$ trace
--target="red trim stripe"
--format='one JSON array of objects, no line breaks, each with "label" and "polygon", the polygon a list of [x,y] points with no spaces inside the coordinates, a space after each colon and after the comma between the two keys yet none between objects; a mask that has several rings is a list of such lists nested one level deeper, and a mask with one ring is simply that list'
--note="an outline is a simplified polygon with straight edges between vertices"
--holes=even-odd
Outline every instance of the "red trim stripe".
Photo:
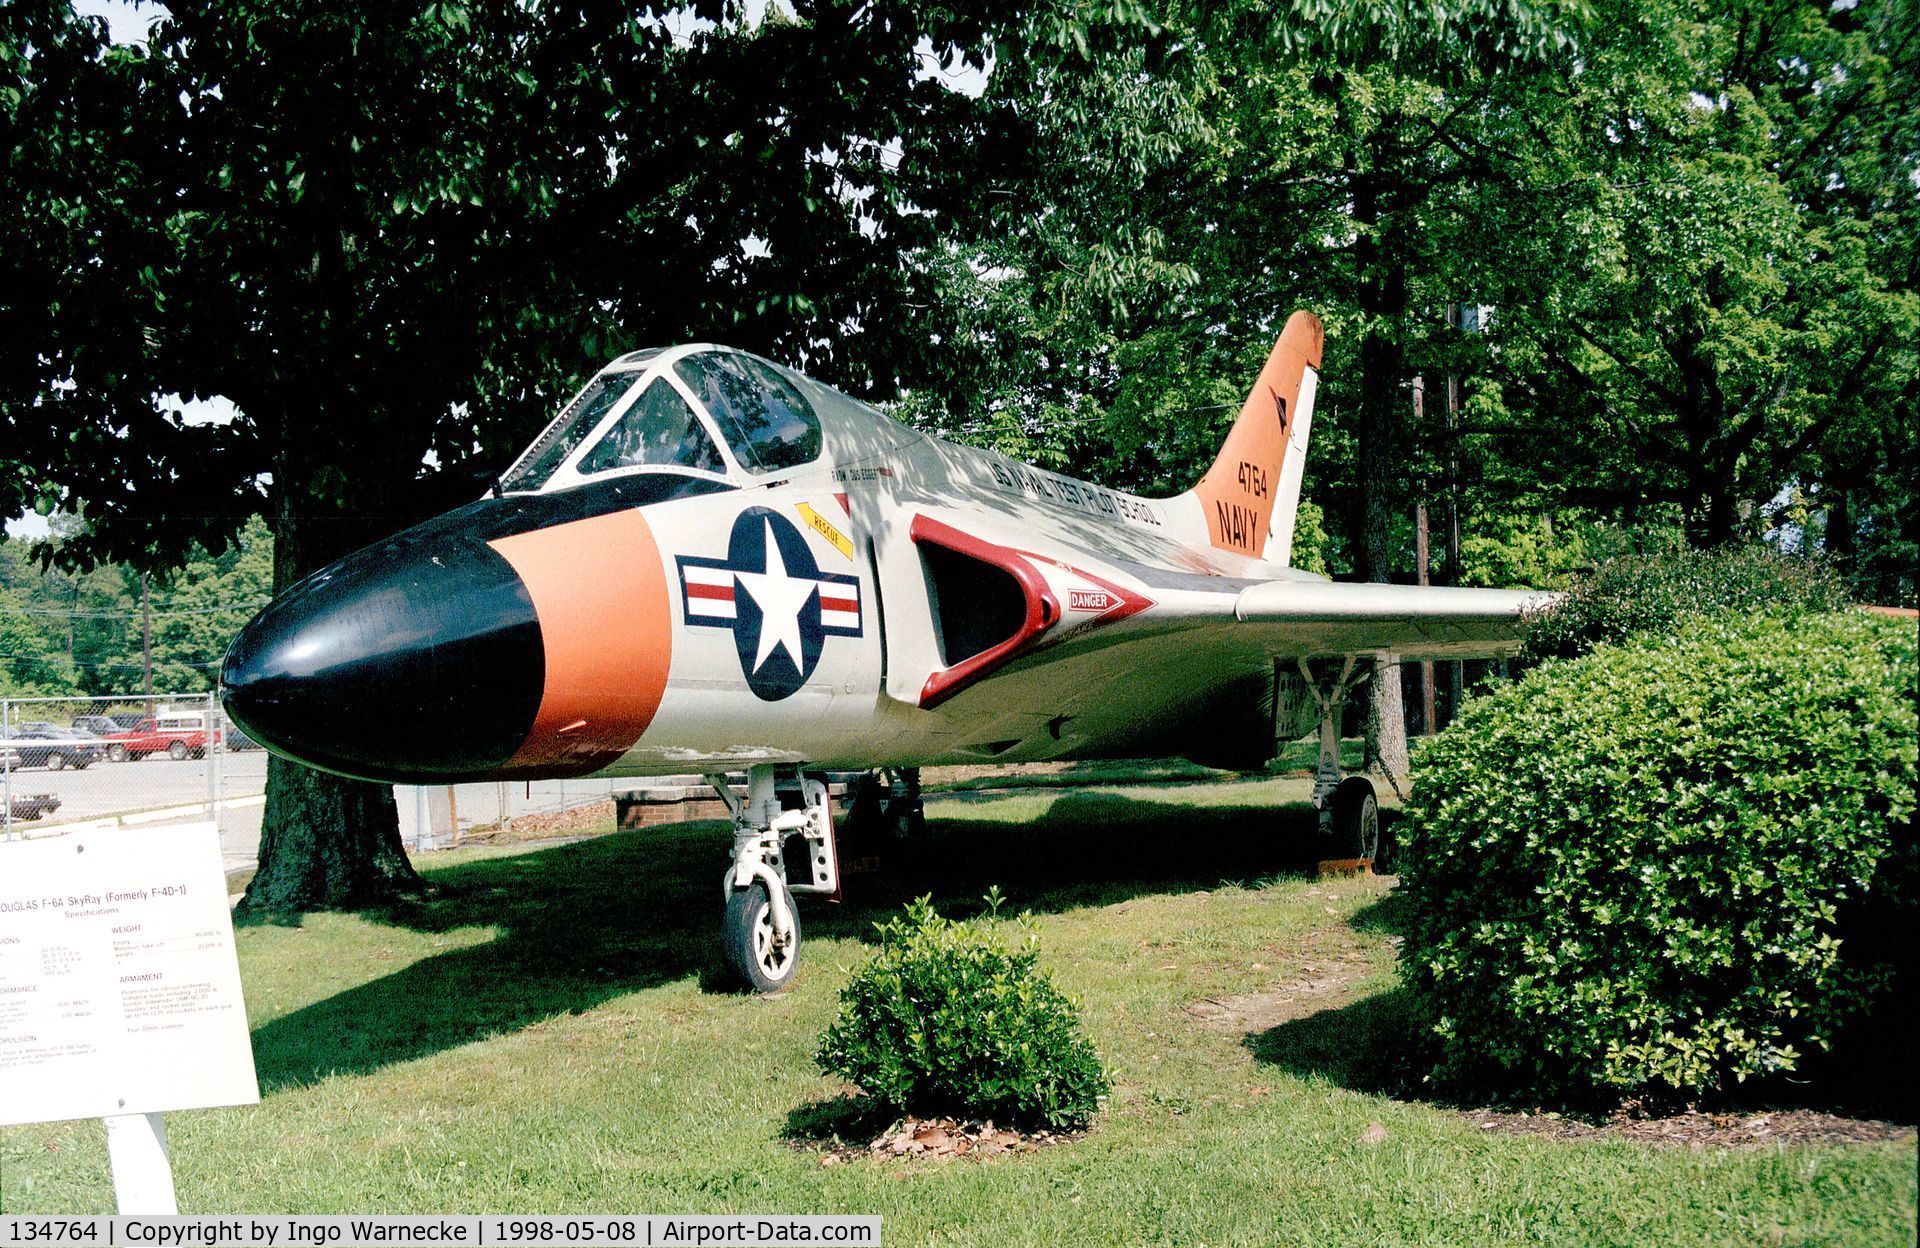
[{"label": "red trim stripe", "polygon": [[733,601],[735,595],[733,586],[709,585],[687,582],[686,590],[688,598],[696,598]]}]

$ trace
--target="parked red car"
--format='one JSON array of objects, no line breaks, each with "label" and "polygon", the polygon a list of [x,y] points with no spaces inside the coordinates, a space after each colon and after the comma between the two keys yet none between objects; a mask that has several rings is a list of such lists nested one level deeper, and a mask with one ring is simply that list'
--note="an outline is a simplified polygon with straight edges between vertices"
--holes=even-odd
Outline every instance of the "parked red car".
[{"label": "parked red car", "polygon": [[215,735],[207,729],[204,717],[198,714],[144,716],[129,730],[106,737],[108,757],[116,761],[141,759],[153,754],[164,753],[174,760],[204,757]]}]

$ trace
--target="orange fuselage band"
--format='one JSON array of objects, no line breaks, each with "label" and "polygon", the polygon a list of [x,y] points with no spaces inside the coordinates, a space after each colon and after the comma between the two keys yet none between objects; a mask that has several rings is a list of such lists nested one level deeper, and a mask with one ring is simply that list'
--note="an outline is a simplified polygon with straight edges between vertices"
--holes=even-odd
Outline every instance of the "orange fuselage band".
[{"label": "orange fuselage band", "polygon": [[545,663],[543,696],[532,729],[504,771],[563,768],[582,775],[608,765],[632,746],[651,723],[665,692],[672,650],[672,617],[662,560],[650,527],[639,510],[626,510],[502,538],[490,544],[511,565],[528,590],[540,627]]}]

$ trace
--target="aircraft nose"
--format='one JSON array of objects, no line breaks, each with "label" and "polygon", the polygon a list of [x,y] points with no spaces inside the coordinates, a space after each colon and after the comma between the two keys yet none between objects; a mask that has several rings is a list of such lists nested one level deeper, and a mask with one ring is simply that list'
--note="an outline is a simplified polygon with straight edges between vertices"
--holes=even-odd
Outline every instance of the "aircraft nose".
[{"label": "aircraft nose", "polygon": [[513,567],[487,544],[447,535],[432,541],[403,536],[344,558],[286,592],[247,625],[228,649],[221,671],[222,698],[232,719],[259,742],[308,764],[354,777],[395,782],[448,782],[498,771],[527,740],[541,704],[545,674],[541,629],[530,593]]}]

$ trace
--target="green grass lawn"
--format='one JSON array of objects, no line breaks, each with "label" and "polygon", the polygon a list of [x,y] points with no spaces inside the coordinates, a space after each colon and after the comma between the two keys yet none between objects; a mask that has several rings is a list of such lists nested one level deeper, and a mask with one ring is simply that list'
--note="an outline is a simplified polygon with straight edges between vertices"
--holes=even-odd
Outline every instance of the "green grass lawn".
[{"label": "green grass lawn", "polygon": [[[1568,1141],[1485,1132],[1463,1114],[1365,1093],[1367,1056],[1394,1022],[1391,911],[1380,882],[1311,880],[1305,780],[949,796],[929,805],[934,834],[910,861],[857,881],[847,904],[803,906],[806,958],[796,989],[769,1001],[726,991],[715,962],[724,825],[691,823],[530,851],[471,851],[428,858],[436,898],[398,915],[316,915],[297,925],[244,927],[238,935],[264,1101],[256,1108],[178,1113],[168,1119],[181,1206],[189,1212],[878,1212],[891,1245],[981,1243],[1912,1244],[1917,1213],[1914,1143],[1702,1151],[1613,1140]],[[1116,1074],[1115,1094],[1092,1133],[1070,1144],[982,1162],[860,1159],[834,1166],[791,1137],[845,1090],[814,1072],[810,1053],[876,917],[925,890],[951,910],[971,910],[991,883],[1040,916],[1045,964],[1085,1005],[1088,1029]],[[9,1211],[109,1212],[113,1206],[99,1122],[0,1131],[0,1206]]]}]

